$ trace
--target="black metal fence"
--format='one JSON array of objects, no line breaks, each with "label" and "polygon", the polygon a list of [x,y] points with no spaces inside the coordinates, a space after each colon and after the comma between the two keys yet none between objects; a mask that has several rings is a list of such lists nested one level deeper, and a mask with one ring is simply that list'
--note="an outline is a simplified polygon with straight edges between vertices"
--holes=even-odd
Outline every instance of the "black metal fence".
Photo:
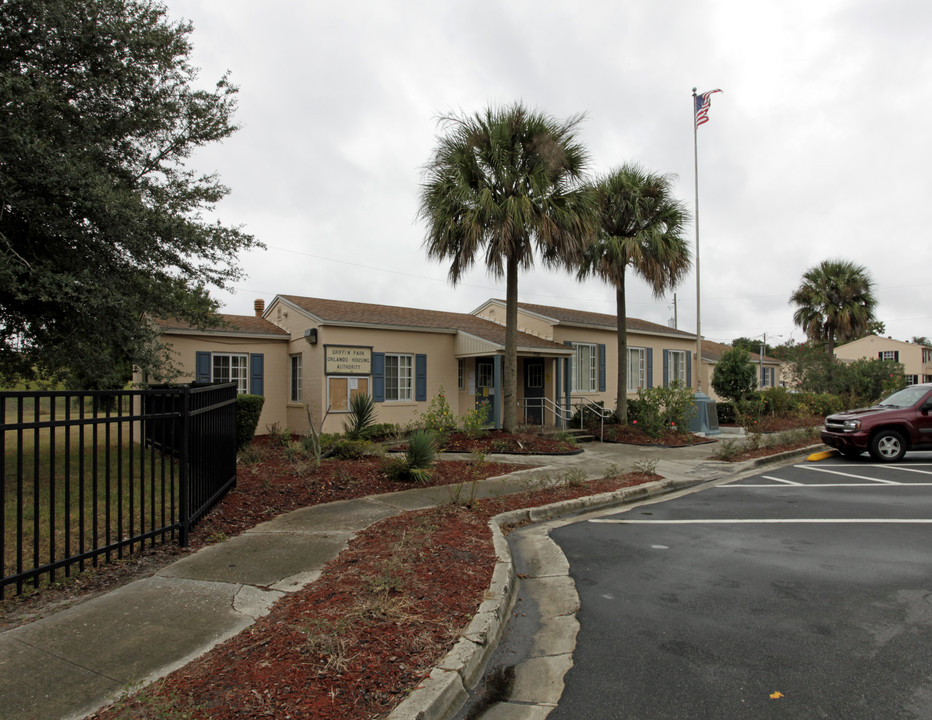
[{"label": "black metal fence", "polygon": [[15,592],[80,571],[171,540],[186,546],[191,527],[236,483],[236,385],[230,384],[112,392],[0,392],[0,558],[0,599],[15,586]]}]

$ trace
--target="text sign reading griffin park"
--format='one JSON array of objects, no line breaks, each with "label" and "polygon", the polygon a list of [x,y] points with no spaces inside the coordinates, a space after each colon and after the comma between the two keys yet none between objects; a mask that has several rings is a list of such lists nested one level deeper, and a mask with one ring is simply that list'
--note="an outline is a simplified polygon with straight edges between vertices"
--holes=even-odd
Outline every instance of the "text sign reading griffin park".
[{"label": "text sign reading griffin park", "polygon": [[354,375],[371,375],[372,347],[342,346],[327,345],[325,349],[325,374]]}]

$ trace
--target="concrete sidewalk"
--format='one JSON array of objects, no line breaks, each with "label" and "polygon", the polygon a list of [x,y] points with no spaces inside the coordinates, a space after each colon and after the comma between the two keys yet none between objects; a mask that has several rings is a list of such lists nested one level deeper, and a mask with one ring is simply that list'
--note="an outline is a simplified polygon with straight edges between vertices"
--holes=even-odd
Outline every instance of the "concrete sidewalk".
[{"label": "concrete sidewalk", "polygon": [[[397,514],[450,502],[450,487],[421,488],[301,509],[278,517],[228,541],[201,550],[166,567],[152,577],[133,582],[108,594],[77,604],[41,620],[0,633],[0,713],[5,720],[47,720],[84,717],[122,694],[167,674],[248,627],[286,593],[293,592],[316,580],[325,563],[337,555],[354,535],[372,523]],[[657,461],[656,469],[669,487],[718,479],[747,470],[748,463],[730,464],[710,460],[715,444],[668,449],[592,444],[577,456],[489,456],[489,460],[502,460],[543,466],[480,482],[479,498],[523,491],[544,475],[556,479],[569,470],[583,470],[590,479],[632,470],[639,460]],[[573,512],[576,505],[553,509],[552,513]],[[499,603],[508,602],[503,589]]]}]

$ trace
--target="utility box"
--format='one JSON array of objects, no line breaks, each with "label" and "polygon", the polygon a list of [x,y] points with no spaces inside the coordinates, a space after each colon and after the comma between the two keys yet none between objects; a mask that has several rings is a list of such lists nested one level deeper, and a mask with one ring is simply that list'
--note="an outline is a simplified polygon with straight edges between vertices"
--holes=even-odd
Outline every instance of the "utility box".
[{"label": "utility box", "polygon": [[717,412],[717,406],[714,400],[701,391],[694,394],[694,405],[695,411],[689,421],[689,431],[696,433],[701,433],[705,435],[717,435],[721,433]]}]

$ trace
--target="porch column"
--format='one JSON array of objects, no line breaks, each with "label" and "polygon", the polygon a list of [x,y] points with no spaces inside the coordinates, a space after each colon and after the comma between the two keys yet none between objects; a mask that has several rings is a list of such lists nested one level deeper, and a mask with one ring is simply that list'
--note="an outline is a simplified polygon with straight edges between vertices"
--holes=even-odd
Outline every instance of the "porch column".
[{"label": "porch column", "polygon": [[[555,371],[555,378],[556,382],[555,393],[555,406],[559,409],[562,405],[562,393],[563,359],[558,357],[553,360]],[[565,427],[561,416],[557,412],[555,419],[555,423],[556,427],[561,428]]]},{"label": "porch column", "polygon": [[572,358],[564,358],[564,365],[565,367],[563,380],[565,396],[565,412],[568,418],[571,414],[571,394],[572,378],[571,374],[572,370]]}]

